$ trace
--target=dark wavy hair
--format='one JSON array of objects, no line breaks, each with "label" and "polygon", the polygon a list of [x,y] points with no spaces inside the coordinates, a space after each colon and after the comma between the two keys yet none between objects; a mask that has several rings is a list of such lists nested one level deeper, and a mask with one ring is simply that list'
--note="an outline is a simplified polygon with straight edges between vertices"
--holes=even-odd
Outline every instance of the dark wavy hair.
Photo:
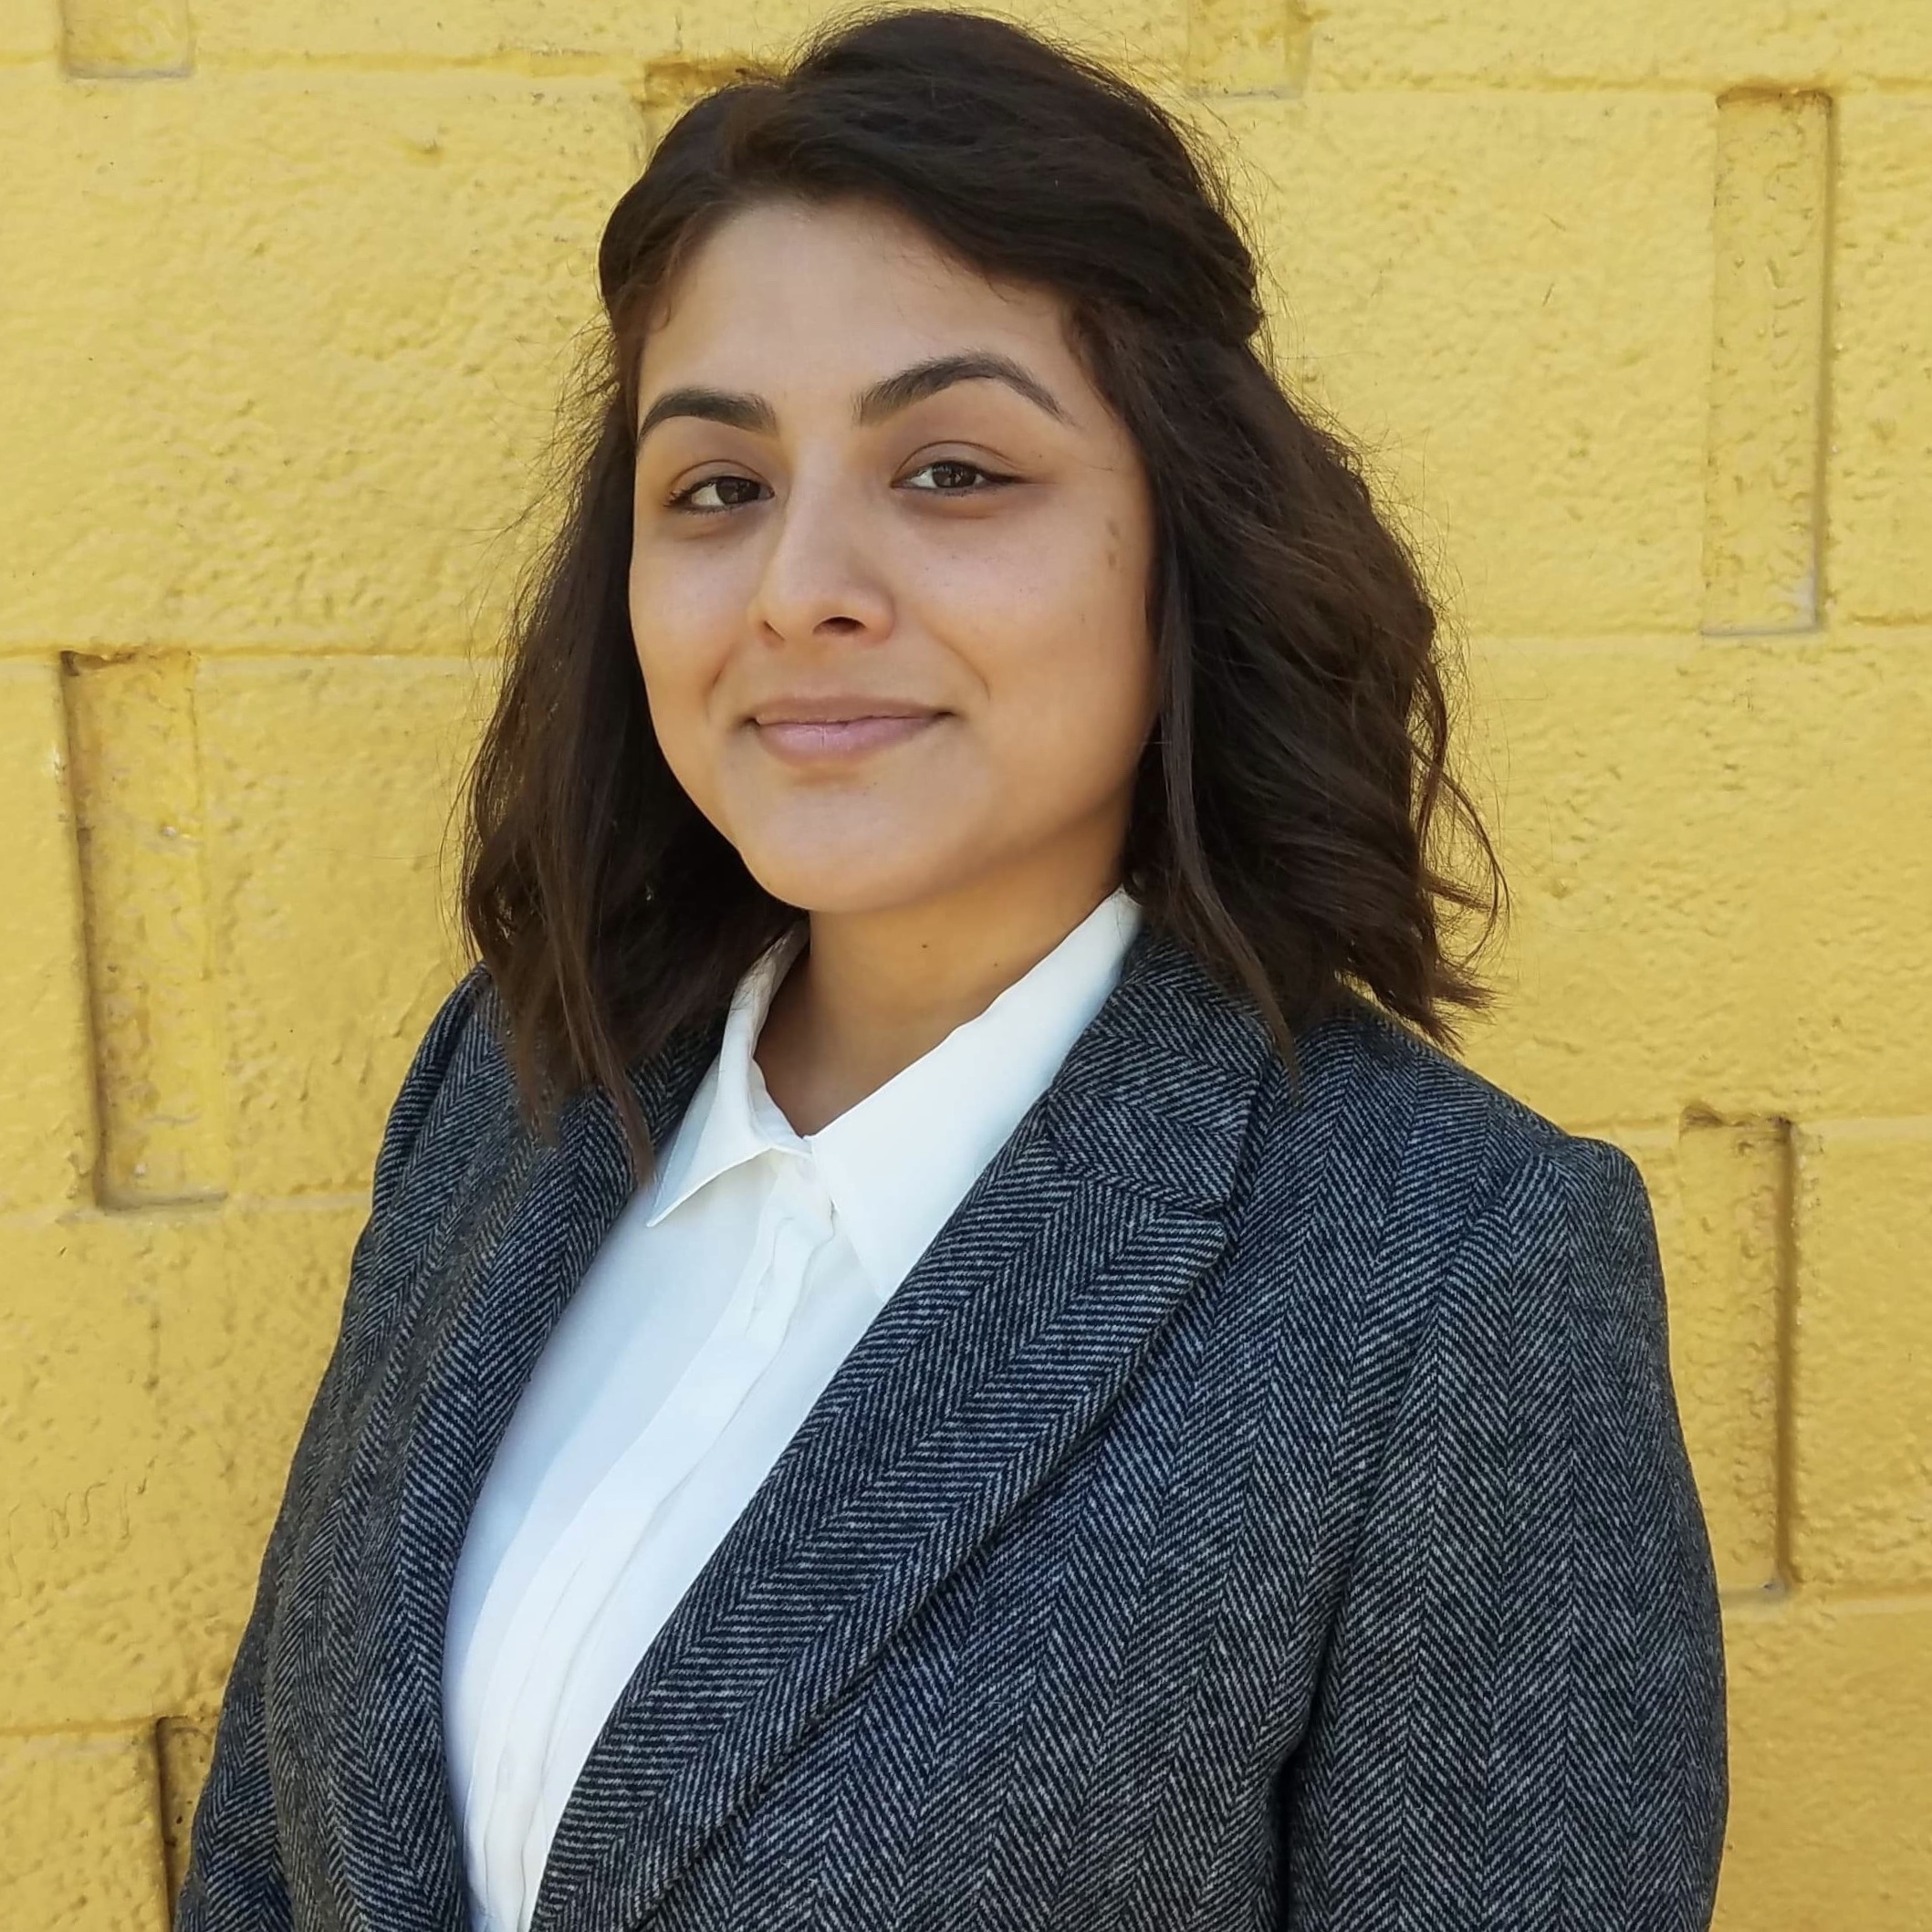
[{"label": "dark wavy hair", "polygon": [[[626,605],[642,338],[681,264],[735,211],[778,197],[889,204],[973,267],[1058,295],[1076,352],[1139,446],[1155,507],[1155,561],[1147,592],[1162,699],[1137,785],[1123,875],[1148,916],[1259,1011],[1291,1066],[1293,1032],[1339,1002],[1366,997],[1429,1039],[1453,1043],[1448,1008],[1488,1002],[1470,965],[1504,903],[1495,851],[1446,762],[1450,720],[1434,607],[1405,544],[1380,517],[1348,444],[1287,398],[1267,362],[1256,267],[1215,168],[1187,132],[1142,92],[1095,63],[1014,26],[972,14],[914,10],[850,17],[820,31],[782,72],[744,72],[678,119],[609,218],[598,258],[606,323],[593,353],[589,410],[563,523],[519,601],[506,677],[471,775],[463,911],[502,1004],[520,1089],[540,1121],[587,1085],[609,1091],[642,1166],[651,1154],[626,1070],[686,1025],[720,1012],[740,974],[800,913],[768,895],[673,778],[653,732]],[[1486,914],[1475,945],[1455,956],[1444,932],[1460,912]],[[1478,862],[1473,886],[1446,862],[1458,830]]]}]

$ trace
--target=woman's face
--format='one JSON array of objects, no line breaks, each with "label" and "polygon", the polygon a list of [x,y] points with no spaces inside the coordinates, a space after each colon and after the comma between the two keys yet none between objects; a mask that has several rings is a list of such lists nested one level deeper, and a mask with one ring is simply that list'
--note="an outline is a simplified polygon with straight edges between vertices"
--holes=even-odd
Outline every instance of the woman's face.
[{"label": "woman's face", "polygon": [[1153,516],[1138,453],[1069,348],[1058,299],[1031,288],[994,285],[936,247],[914,224],[871,205],[777,203],[736,214],[693,257],[642,350],[630,611],[655,732],[675,777],[770,893],[813,913],[875,913],[1024,875],[1106,889],[1115,879],[1137,762],[1154,715],[1155,682],[1147,613]]}]

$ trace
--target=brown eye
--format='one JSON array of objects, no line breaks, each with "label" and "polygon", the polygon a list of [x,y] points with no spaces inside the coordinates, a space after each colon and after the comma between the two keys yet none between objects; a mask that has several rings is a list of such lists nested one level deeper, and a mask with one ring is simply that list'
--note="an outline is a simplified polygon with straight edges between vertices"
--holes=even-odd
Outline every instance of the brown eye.
[{"label": "brown eye", "polygon": [[[979,486],[995,485],[1008,480],[976,465],[959,459],[939,459],[923,465],[907,476],[907,486],[930,494],[970,494]],[[932,477],[931,483],[916,481],[922,477]]]},{"label": "brown eye", "polygon": [[757,500],[759,493],[767,491],[765,486],[752,478],[726,475],[705,478],[676,494],[671,500],[671,507],[700,514],[712,514],[737,507]]}]

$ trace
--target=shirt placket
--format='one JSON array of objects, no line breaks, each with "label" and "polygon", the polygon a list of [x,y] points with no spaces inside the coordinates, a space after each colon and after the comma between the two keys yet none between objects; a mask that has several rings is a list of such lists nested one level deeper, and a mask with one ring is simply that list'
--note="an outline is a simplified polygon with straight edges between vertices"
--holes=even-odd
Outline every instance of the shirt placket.
[{"label": "shirt placket", "polygon": [[[571,1663],[632,1564],[645,1558],[653,1526],[677,1491],[711,1452],[778,1355],[794,1320],[813,1255],[833,1233],[830,1197],[808,1158],[779,1152],[765,1156],[776,1163],[747,1261],[716,1322],[653,1417],[581,1504],[535,1572],[506,1629],[486,1696],[471,1788],[486,1792],[479,1838],[490,1861],[517,1858],[517,1884],[506,1888],[506,1870],[488,1873],[490,1896],[510,1890],[522,1901],[515,1932],[527,1932],[562,1794],[551,1789],[562,1768],[557,1761],[558,1718],[565,1707]],[[541,1754],[527,1749],[532,1737],[547,1740]]]}]

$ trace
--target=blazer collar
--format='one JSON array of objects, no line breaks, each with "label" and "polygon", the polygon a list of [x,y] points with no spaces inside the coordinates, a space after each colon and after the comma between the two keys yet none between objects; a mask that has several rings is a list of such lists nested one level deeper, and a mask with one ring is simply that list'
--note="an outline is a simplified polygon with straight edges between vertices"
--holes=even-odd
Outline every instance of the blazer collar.
[{"label": "blazer collar", "polygon": [[[1131,946],[1118,984],[1048,1087],[853,1350],[645,1655],[589,1758],[554,1840],[532,1932],[621,1932],[643,1921],[809,1727],[930,1597],[1056,1468],[1127,1385],[1175,1310],[1226,1245],[1224,1217],[1270,1048],[1262,1025],[1171,939],[1144,927]],[[397,1781],[373,1815],[343,1798],[344,1868],[385,1869],[389,1922],[427,1927],[463,1922],[461,1860],[444,1768],[441,1686],[444,1616],[466,1522],[498,1442],[549,1332],[631,1190],[615,1109],[588,1093],[565,1112],[557,1145],[519,1161],[468,1258],[440,1272],[417,1336],[414,1398],[401,1401],[373,1453],[402,1474],[372,1496],[358,1561],[391,1572],[376,1589],[359,1579],[359,1725],[402,1738]],[[716,1050],[718,1026],[694,1030],[633,1075],[654,1143],[662,1146]]]},{"label": "blazer collar", "polygon": [[1273,1044],[1253,1007],[1220,987],[1175,939],[1144,925],[1128,950],[1118,986],[1070,1053],[1042,1100],[1060,1155],[1074,1171],[1173,1206],[1210,1214],[1226,1206],[1235,1185],[1256,1090],[1273,1056]]},{"label": "blazer collar", "polygon": [[655,1225],[721,1174],[773,1148],[789,1150],[810,1166],[831,1196],[845,1238],[881,1300],[892,1293],[1058,1069],[1116,983],[1141,917],[1127,893],[1117,890],[983,1011],[818,1132],[799,1136],[771,1101],[753,1052],[777,986],[803,946],[804,929],[796,926],[744,977],[734,997],[717,1057],[669,1148],[648,1215]]}]

